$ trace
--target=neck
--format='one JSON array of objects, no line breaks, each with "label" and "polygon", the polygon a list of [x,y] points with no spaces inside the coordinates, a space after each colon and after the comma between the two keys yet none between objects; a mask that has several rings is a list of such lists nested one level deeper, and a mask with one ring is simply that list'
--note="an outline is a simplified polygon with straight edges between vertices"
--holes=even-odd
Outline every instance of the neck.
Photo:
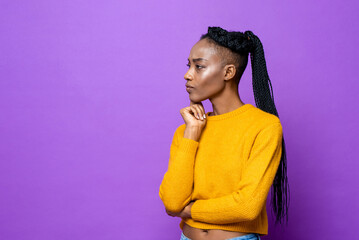
[{"label": "neck", "polygon": [[213,116],[223,114],[234,110],[246,104],[241,100],[239,95],[237,90],[237,92],[234,92],[226,94],[222,94],[222,95],[215,98],[209,99],[211,101],[213,110],[209,116]]}]

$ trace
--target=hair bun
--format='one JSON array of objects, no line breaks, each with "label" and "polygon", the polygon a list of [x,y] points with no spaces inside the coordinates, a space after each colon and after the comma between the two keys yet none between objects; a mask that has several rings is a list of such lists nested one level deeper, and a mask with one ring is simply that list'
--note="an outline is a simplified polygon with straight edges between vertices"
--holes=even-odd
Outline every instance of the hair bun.
[{"label": "hair bun", "polygon": [[235,52],[242,54],[245,54],[252,51],[253,49],[253,42],[249,33],[253,33],[249,31],[246,31],[246,33],[238,32],[228,32],[227,30],[223,29],[220,27],[208,27],[208,31],[207,35],[212,39],[218,43],[220,45],[228,48]]},{"label": "hair bun", "polygon": [[226,30],[219,27],[208,27],[208,34],[212,36],[216,36],[217,38],[222,37],[227,37],[228,35],[228,31],[226,31]]}]

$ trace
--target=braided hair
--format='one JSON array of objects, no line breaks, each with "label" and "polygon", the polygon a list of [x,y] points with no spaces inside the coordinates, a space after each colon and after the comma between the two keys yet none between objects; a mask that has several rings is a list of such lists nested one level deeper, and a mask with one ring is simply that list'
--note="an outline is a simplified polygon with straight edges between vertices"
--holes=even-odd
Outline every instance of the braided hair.
[{"label": "braided hair", "polygon": [[[210,43],[212,43],[216,49],[223,48],[217,51],[222,57],[222,65],[226,63],[228,59],[235,62],[237,68],[238,74],[236,72],[235,79],[237,85],[247,65],[249,52],[250,53],[252,72],[252,82],[256,106],[264,111],[275,115],[279,118],[274,102],[272,85],[271,84],[267,70],[263,47],[260,40],[252,31],[238,32],[230,32],[218,27],[208,27],[208,32],[202,35],[200,40],[205,39]],[[273,183],[274,194],[272,194],[271,205],[276,217],[275,225],[278,222],[282,223],[282,218],[286,215],[286,222],[288,222],[288,206],[289,188],[287,174],[286,152],[284,138],[283,136],[282,141],[282,153],[280,163],[275,177]]]}]

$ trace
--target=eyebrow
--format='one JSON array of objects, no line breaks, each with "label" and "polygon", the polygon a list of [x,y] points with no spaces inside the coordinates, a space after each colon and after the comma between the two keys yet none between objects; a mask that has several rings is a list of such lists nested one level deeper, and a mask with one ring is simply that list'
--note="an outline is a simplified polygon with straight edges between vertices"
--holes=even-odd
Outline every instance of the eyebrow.
[{"label": "eyebrow", "polygon": [[[202,61],[200,60],[207,61],[209,60],[202,58],[195,58],[197,59],[193,59],[193,62]],[[190,61],[189,58],[188,61]]]}]

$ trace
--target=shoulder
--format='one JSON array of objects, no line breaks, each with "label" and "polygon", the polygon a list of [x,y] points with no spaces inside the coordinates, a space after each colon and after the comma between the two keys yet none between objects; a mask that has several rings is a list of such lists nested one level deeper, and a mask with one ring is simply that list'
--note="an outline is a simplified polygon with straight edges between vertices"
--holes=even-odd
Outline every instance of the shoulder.
[{"label": "shoulder", "polygon": [[262,110],[262,109],[253,106],[250,111],[252,123],[251,125],[256,127],[254,128],[259,132],[265,129],[272,128],[278,128],[282,129],[282,125],[280,120],[278,116],[275,115]]}]

